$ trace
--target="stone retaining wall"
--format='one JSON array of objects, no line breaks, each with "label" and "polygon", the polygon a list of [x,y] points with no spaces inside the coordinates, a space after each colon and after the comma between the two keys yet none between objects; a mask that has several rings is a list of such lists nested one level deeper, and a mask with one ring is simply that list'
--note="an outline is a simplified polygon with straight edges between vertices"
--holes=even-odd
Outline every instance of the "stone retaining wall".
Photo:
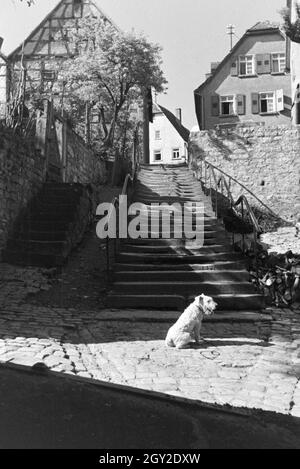
[{"label": "stone retaining wall", "polygon": [[[268,127],[260,126],[242,126],[232,129],[212,130],[191,133],[190,142],[190,162],[194,169],[200,166],[200,162],[205,159],[235,178],[250,190],[277,214],[286,219],[296,219],[300,214],[300,126],[294,128],[285,126]],[[232,191],[236,199],[243,191],[238,184],[232,184]],[[255,199],[251,200],[251,197],[244,192],[253,204],[257,205]]]},{"label": "stone retaining wall", "polygon": [[35,145],[33,141],[27,141],[13,134],[10,130],[0,127],[0,254],[5,245],[8,234],[16,218],[31,199],[40,189],[45,180],[47,168],[46,159],[40,151],[36,150]]}]

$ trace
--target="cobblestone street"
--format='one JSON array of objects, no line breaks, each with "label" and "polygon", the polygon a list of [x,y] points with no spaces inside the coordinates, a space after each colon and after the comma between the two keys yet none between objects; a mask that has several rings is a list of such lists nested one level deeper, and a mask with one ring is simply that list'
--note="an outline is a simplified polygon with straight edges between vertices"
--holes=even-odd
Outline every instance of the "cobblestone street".
[{"label": "cobblestone street", "polygon": [[51,288],[43,273],[35,269],[23,269],[1,264],[0,317],[0,362],[19,364],[31,367],[37,363],[43,363],[51,370],[137,388],[159,392],[205,402],[268,410],[300,417],[300,308],[293,310],[267,310],[274,317],[271,339],[267,342],[234,335],[230,339],[230,329],[224,337],[221,327],[216,325],[213,338],[204,330],[205,341],[202,347],[179,351],[165,347],[164,338],[177,313],[159,313],[159,319],[156,312],[86,311],[67,308],[45,307],[30,304],[26,298],[27,294]]}]

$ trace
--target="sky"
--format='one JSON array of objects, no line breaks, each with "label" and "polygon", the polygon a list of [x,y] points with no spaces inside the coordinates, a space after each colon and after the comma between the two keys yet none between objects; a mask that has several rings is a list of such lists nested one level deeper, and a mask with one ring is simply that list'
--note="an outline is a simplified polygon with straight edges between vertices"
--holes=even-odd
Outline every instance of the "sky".
[{"label": "sky", "polygon": [[[158,97],[158,103],[173,111],[177,108],[182,108],[184,125],[190,129],[196,122],[193,91],[204,81],[205,73],[209,72],[211,62],[220,61],[229,51],[229,38],[226,33],[227,26],[232,23],[236,28],[235,42],[243,35],[245,31],[259,21],[267,20],[274,21],[280,21],[279,10],[286,5],[286,0],[164,0],[96,0],[100,7],[121,29],[126,30],[134,29],[138,32],[143,32],[152,42],[160,44],[163,48],[162,56],[164,73],[169,83],[167,94]],[[19,0],[0,0],[0,34],[5,40],[1,51],[8,53],[21,43],[31,31],[49,12],[58,2],[58,0],[35,0],[35,5],[28,8],[25,1],[21,4]]]}]

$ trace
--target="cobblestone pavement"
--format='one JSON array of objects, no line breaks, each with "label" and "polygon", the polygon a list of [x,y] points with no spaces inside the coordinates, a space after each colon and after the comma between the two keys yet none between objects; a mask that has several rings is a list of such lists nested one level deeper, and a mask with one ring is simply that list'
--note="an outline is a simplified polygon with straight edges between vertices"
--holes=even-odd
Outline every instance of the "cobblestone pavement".
[{"label": "cobblestone pavement", "polygon": [[207,338],[202,347],[179,351],[166,348],[163,340],[172,321],[173,313],[150,313],[159,315],[165,320],[161,322],[147,320],[149,313],[105,311],[92,312],[66,308],[34,306],[26,302],[26,295],[36,289],[48,289],[49,285],[42,272],[35,269],[22,269],[0,264],[0,362],[32,366],[37,363],[43,363],[52,370],[168,394],[209,403],[228,404],[232,406],[263,409],[300,417],[300,306],[293,311],[277,309],[268,310],[273,317],[272,336],[268,343],[245,337],[222,338],[222,330],[215,331],[214,338]]}]

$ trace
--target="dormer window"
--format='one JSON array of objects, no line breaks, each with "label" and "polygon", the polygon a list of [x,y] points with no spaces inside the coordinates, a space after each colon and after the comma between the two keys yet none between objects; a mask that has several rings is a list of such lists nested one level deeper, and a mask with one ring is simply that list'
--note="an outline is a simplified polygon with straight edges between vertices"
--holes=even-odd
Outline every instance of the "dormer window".
[{"label": "dormer window", "polygon": [[240,56],[239,59],[239,75],[242,76],[250,76],[255,74],[254,57],[254,55],[246,55],[244,56]]}]

